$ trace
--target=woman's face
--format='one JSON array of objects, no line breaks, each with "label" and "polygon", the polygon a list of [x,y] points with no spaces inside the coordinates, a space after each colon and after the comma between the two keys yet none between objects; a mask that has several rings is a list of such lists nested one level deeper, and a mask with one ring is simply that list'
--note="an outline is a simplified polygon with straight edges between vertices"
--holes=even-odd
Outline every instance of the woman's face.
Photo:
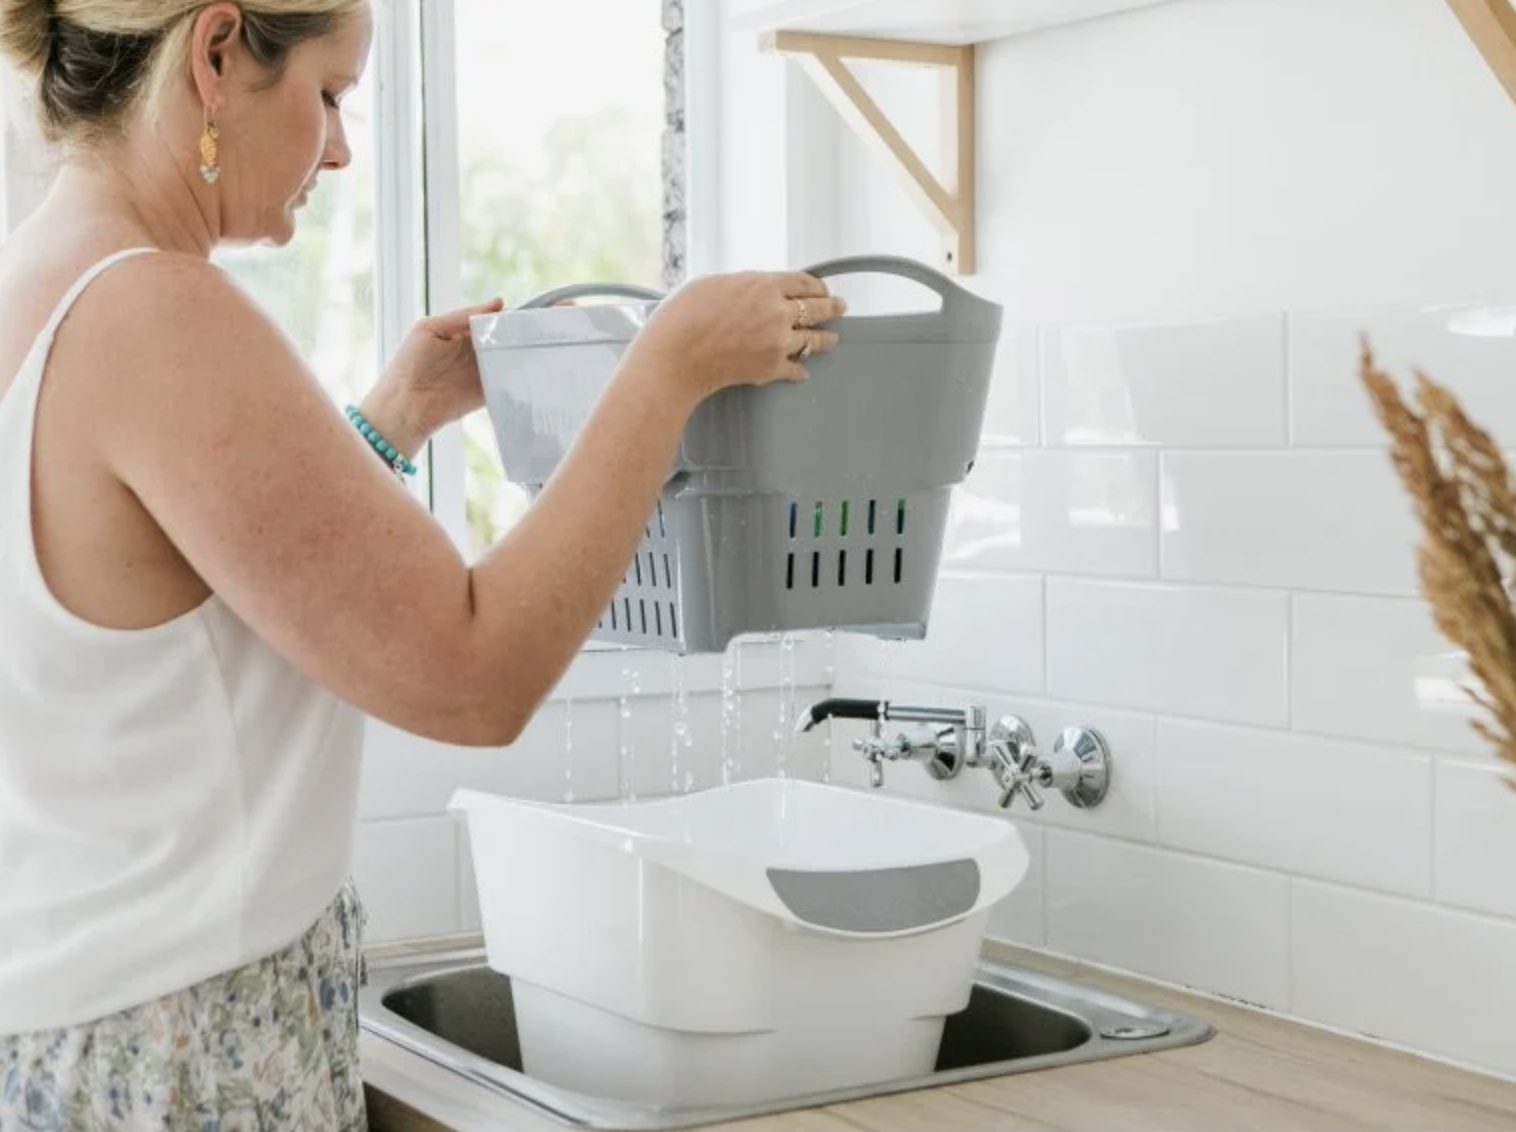
[{"label": "woman's face", "polygon": [[296,211],[307,202],[320,172],[344,169],[351,159],[340,103],[358,82],[366,62],[373,33],[373,17],[366,7],[344,17],[330,34],[303,42],[291,51],[279,80],[267,88],[252,87],[219,120],[222,169],[220,184],[222,239],[234,243],[269,242],[282,246],[294,236]]}]

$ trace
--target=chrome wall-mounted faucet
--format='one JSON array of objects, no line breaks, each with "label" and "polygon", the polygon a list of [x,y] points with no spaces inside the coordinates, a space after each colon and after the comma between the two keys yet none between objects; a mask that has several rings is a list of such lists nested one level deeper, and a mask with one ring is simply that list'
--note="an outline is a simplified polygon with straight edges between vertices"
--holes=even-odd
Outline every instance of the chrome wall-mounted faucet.
[{"label": "chrome wall-mounted faucet", "polygon": [[[1080,727],[1064,728],[1049,755],[1038,754],[1032,729],[1017,716],[1003,716],[986,730],[984,706],[975,704],[962,709],[896,705],[888,701],[853,699],[829,699],[816,703],[802,713],[796,725],[799,731],[808,731],[827,718],[852,718],[871,722],[871,735],[852,744],[870,763],[870,786],[882,787],[885,761],[919,762],[935,780],[955,778],[965,766],[990,769],[1000,790],[999,805],[1009,808],[1019,793],[1035,811],[1045,804],[1039,788],[1055,788],[1074,806],[1088,809],[1100,803],[1108,792],[1112,762],[1108,745],[1096,730]],[[917,725],[885,738],[885,722],[911,723]]]}]

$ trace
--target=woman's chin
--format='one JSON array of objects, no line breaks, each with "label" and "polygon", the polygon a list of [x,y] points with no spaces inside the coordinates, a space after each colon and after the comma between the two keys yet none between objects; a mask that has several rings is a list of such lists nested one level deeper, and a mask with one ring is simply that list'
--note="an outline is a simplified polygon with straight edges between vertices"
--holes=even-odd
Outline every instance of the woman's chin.
[{"label": "woman's chin", "polygon": [[270,230],[266,233],[262,242],[277,247],[284,247],[292,241],[296,233],[297,220],[292,206],[285,210],[277,223],[270,225]]}]

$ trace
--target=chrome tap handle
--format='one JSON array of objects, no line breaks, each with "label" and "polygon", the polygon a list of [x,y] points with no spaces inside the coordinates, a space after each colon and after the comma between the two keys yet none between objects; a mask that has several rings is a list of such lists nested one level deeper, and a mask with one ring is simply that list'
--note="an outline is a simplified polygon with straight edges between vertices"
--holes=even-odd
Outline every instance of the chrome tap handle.
[{"label": "chrome tap handle", "polygon": [[1030,808],[1034,811],[1041,809],[1045,801],[1036,786],[1036,769],[1026,770],[1007,766],[998,777],[1001,788],[999,802],[1000,808],[1010,808],[1018,792],[1025,797]]},{"label": "chrome tap handle", "polygon": [[882,741],[876,738],[854,740],[852,744],[853,749],[864,755],[870,766],[870,786],[877,789],[883,786],[883,780],[882,759],[884,758]]},{"label": "chrome tap handle", "polygon": [[1001,790],[997,804],[1003,809],[1010,806],[1020,785],[1013,777],[1009,779],[1000,779]]},{"label": "chrome tap handle", "polygon": [[852,748],[865,756],[870,765],[870,786],[877,789],[883,786],[883,760],[899,757],[899,736],[889,741],[875,734],[865,739],[853,740]]},{"label": "chrome tap handle", "polygon": [[865,739],[853,740],[852,748],[872,760],[887,759],[894,760],[905,756],[912,749],[909,742],[902,734],[888,739],[876,735]]},{"label": "chrome tap handle", "polygon": [[1037,787],[1041,783],[1042,761],[1036,750],[1034,735],[1025,722],[1012,716],[1003,718],[996,724],[986,745],[986,753],[1000,789],[999,806],[1009,809],[1019,792],[1024,795],[1030,808],[1035,811],[1043,807],[1044,801]]}]

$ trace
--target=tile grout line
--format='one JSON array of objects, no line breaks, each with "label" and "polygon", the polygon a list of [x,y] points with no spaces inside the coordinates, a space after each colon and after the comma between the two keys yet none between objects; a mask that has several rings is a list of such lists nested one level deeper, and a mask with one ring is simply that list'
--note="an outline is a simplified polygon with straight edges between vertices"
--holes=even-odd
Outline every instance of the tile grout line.
[{"label": "tile grout line", "polygon": [[1097,842],[1122,850],[1153,853],[1187,864],[1278,879],[1286,882],[1291,897],[1287,911],[1287,931],[1294,934],[1294,888],[1301,884],[1313,885],[1340,893],[1380,900],[1421,910],[1479,922],[1488,926],[1516,929],[1516,917],[1482,908],[1438,902],[1426,895],[1391,890],[1337,877],[1300,872],[1273,864],[1262,864],[1188,848],[1155,844],[1128,836],[1058,824],[1034,822],[1034,826],[1042,830],[1045,847],[1051,832]]},{"label": "tile grout line", "polygon": [[1166,567],[1163,534],[1163,526],[1167,512],[1168,482],[1166,471],[1169,450],[1160,447],[1155,456],[1155,501],[1157,510],[1153,527],[1153,533],[1155,557],[1156,580],[1161,583],[1166,580]]},{"label": "tile grout line", "polygon": [[1293,402],[1292,387],[1294,367],[1291,362],[1291,314],[1287,309],[1282,316],[1282,404],[1284,420],[1285,449],[1295,449],[1295,429],[1293,415]]},{"label": "tile grout line", "polygon": [[1286,1000],[1287,1008],[1293,1014],[1296,1010],[1295,941],[1295,902],[1297,882],[1295,877],[1287,875],[1286,880],[1284,968],[1286,977]]},{"label": "tile grout line", "polygon": [[1043,574],[1040,579],[1041,627],[1042,695],[1046,696],[1050,694],[1050,647],[1051,641],[1049,607],[1049,577]]},{"label": "tile grout line", "polygon": [[1047,396],[1046,369],[1045,361],[1046,351],[1046,340],[1045,327],[1038,323],[1033,329],[1033,352],[1036,381],[1037,402],[1035,448],[1048,448],[1047,437],[1049,431],[1046,426]]},{"label": "tile grout line", "polygon": [[1429,757],[1428,762],[1429,788],[1428,792],[1429,818],[1429,847],[1428,874],[1430,899],[1437,904],[1442,904],[1437,865],[1437,843],[1438,812],[1437,797],[1440,762]]},{"label": "tile grout line", "polygon": [[1295,593],[1292,589],[1286,593],[1286,615],[1284,628],[1283,683],[1285,703],[1285,729],[1294,734],[1295,698],[1293,680],[1294,675],[1295,617],[1296,608]]},{"label": "tile grout line", "polygon": [[1162,812],[1159,784],[1163,771],[1163,752],[1161,738],[1162,729],[1159,717],[1153,716],[1148,720],[1153,754],[1149,786],[1149,803],[1152,816],[1152,825],[1153,845],[1164,846]]},{"label": "tile grout line", "polygon": [[1043,576],[1065,579],[1089,587],[1096,587],[1171,591],[1177,589],[1223,591],[1250,593],[1300,594],[1305,596],[1355,601],[1423,602],[1422,596],[1416,591],[1372,591],[1322,588],[1286,583],[1270,583],[1202,578],[1156,578],[1134,574],[1120,576],[1082,572],[1065,569],[1035,571],[1028,569],[982,567],[954,567],[942,570],[945,577],[977,579],[1031,578]]}]

